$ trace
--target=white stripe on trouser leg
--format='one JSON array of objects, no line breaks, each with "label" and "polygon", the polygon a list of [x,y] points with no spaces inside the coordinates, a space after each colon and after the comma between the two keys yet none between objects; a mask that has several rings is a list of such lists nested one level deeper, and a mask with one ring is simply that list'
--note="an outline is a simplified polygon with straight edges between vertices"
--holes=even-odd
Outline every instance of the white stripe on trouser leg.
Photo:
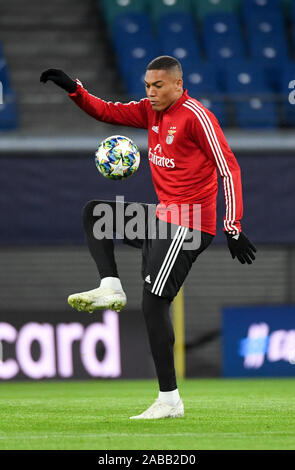
[{"label": "white stripe on trouser leg", "polygon": [[183,241],[186,235],[187,229],[188,228],[182,227],[180,231],[176,241],[173,245],[173,249],[172,249],[169,257],[166,261],[165,265],[163,267],[162,273],[156,287],[153,292],[157,295],[161,295],[164,286],[173,266],[179,252],[182,246]]},{"label": "white stripe on trouser leg", "polygon": [[155,289],[156,289],[162,275],[162,273],[165,268],[166,263],[167,263],[170,256],[170,254],[173,249],[174,244],[177,242],[179,232],[184,228],[180,226],[179,226],[174,236],[166,255],[162,264],[159,270],[158,274],[156,278],[151,292],[154,293]]},{"label": "white stripe on trouser leg", "polygon": [[171,260],[170,264],[166,273],[165,277],[163,281],[159,292],[158,295],[161,295],[169,275],[173,267],[181,248],[182,248],[183,242],[186,236],[188,229],[187,227],[180,238],[181,238],[179,243],[177,247],[174,255],[173,260]]}]

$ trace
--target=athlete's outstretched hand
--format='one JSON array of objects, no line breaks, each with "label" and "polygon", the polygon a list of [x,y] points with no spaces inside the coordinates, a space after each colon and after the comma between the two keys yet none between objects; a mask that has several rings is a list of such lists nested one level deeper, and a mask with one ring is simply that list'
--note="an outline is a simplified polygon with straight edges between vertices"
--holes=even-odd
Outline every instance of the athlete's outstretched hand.
[{"label": "athlete's outstretched hand", "polygon": [[233,235],[226,232],[227,240],[227,244],[233,259],[237,257],[239,261],[244,265],[246,261],[248,264],[252,264],[252,260],[255,261],[255,256],[253,252],[257,251],[256,247],[250,242],[246,235],[241,232],[237,235]]},{"label": "athlete's outstretched hand", "polygon": [[73,93],[75,92],[77,87],[77,83],[73,80],[65,73],[61,70],[55,69],[48,69],[41,74],[40,78],[40,82],[46,83],[49,80],[53,81],[54,83],[62,88],[69,93]]}]

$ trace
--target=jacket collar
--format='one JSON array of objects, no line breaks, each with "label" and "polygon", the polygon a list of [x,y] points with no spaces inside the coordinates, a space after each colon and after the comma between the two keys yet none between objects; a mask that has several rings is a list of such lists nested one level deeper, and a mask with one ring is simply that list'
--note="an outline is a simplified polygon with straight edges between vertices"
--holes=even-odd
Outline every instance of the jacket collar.
[{"label": "jacket collar", "polygon": [[181,97],[171,106],[166,110],[163,111],[162,110],[163,114],[168,114],[172,113],[180,107],[188,98],[188,96],[187,89],[185,89]]}]

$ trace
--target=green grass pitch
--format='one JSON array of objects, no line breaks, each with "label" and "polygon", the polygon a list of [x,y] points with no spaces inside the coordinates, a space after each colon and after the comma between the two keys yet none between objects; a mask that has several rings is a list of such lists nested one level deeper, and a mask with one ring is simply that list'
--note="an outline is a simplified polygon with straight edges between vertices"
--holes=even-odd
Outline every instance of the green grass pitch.
[{"label": "green grass pitch", "polygon": [[185,413],[184,418],[153,420],[129,420],[129,416],[138,414],[151,405],[157,394],[157,382],[153,380],[140,381],[106,380],[71,382],[18,382],[0,384],[0,449],[52,449],[133,450],[155,450],[247,449],[295,449],[295,427],[294,423],[295,407],[294,379],[188,379],[177,382],[184,403]]}]

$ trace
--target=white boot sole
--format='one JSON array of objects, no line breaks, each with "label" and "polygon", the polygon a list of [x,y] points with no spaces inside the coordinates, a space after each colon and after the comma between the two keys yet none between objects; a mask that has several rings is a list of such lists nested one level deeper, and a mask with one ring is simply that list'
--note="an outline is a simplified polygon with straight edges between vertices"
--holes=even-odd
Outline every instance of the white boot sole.
[{"label": "white boot sole", "polygon": [[115,311],[120,312],[125,305],[126,305],[126,301],[124,299],[120,300],[116,299],[105,299],[102,303],[98,303],[94,301],[85,299],[86,298],[81,296],[73,295],[68,298],[68,302],[71,307],[76,309],[79,311],[87,311],[88,313],[92,313],[96,310],[105,309],[109,309]]}]

